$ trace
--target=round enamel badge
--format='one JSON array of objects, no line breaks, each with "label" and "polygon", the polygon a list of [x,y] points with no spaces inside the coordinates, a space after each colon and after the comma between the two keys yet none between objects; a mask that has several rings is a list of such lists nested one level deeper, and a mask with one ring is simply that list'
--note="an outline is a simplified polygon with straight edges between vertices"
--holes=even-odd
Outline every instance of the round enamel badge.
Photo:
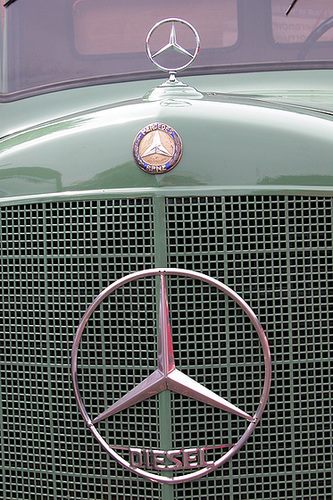
[{"label": "round enamel badge", "polygon": [[133,145],[133,152],[134,158],[139,167],[146,172],[152,174],[161,174],[169,171],[176,166],[180,159],[182,154],[182,142],[180,137],[176,131],[171,127],[162,123],[156,122],[146,126],[140,130],[135,139]]}]

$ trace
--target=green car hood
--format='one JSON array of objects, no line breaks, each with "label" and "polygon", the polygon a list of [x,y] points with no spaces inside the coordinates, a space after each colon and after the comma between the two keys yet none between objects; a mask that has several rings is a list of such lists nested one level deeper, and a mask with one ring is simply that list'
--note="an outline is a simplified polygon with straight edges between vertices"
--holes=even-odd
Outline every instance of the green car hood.
[{"label": "green car hood", "polygon": [[[315,90],[305,88],[297,90],[297,83],[284,82],[285,89],[278,81],[267,89],[267,75],[254,81],[255,75],[249,75],[246,84],[238,78],[238,88],[231,78],[212,77],[209,81],[199,77],[191,80],[200,91],[172,92],[145,92],[152,83],[154,88],[159,82],[145,82],[71,90],[0,105],[1,124],[0,129],[0,194],[6,200],[19,196],[27,197],[49,193],[63,193],[117,190],[140,191],[186,190],[206,186],[207,190],[257,190],[262,188],[282,191],[287,188],[324,188],[332,185],[333,103],[331,90],[325,87]],[[168,173],[153,175],[144,172],[136,165],[132,151],[134,138],[140,129],[153,122],[164,123],[174,128],[182,138],[183,154],[178,165]]]}]

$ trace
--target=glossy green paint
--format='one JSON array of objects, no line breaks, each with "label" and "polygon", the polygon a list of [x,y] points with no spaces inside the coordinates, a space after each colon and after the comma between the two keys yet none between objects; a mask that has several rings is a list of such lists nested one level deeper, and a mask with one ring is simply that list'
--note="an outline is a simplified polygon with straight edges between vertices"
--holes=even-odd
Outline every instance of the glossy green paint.
[{"label": "glossy green paint", "polygon": [[[238,74],[191,78],[185,81],[197,88],[202,94],[175,92],[174,88],[151,94],[146,92],[159,83],[150,81],[64,91],[0,105],[0,196],[4,199],[23,196],[32,197],[36,194],[124,190],[128,192],[132,190],[144,194],[147,190],[156,193],[172,189],[230,189],[236,190],[250,189],[327,188],[333,185],[333,118],[333,72],[328,71]],[[132,148],[134,137],[141,128],[155,121],[166,123],[176,129],[183,141],[183,155],[178,165],[170,172],[160,175],[150,175],[140,170],[133,159]]]}]

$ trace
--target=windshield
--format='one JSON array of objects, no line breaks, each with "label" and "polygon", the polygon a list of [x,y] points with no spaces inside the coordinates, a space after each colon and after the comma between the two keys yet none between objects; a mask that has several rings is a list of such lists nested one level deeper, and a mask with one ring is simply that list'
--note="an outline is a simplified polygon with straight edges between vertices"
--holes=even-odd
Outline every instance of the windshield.
[{"label": "windshield", "polygon": [[[42,92],[87,84],[125,81],[163,76],[150,62],[145,53],[145,39],[148,32],[156,22],[169,17],[181,18],[191,23],[199,32],[201,40],[201,51],[196,61],[184,74],[201,74],[237,71],[256,71],[268,69],[329,68],[333,66],[333,0],[210,0],[60,0],[2,0],[1,44],[1,75],[0,96],[37,94]],[[194,48],[194,42],[184,28],[184,32],[177,33],[183,46],[190,50]],[[169,36],[166,26],[164,33],[162,28],[154,43],[164,45]]]}]

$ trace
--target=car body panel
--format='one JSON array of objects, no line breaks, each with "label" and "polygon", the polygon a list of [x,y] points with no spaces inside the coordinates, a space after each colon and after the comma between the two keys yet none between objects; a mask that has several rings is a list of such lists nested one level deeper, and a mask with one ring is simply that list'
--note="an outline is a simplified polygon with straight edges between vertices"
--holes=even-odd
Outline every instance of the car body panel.
[{"label": "car body panel", "polygon": [[[40,121],[29,124],[25,107],[37,102],[17,101],[18,123],[7,127],[0,142],[0,185],[4,196],[29,196],[46,192],[80,191],[105,189],[150,188],[157,190],[168,187],[186,188],[195,186],[255,188],[274,186],[331,186],[333,182],[332,169],[332,146],[333,122],[330,110],[332,96],[330,91],[313,94],[310,90],[277,92],[276,86],[253,95],[250,87],[234,93],[206,92],[199,98],[188,97],[175,99],[172,90],[165,92],[161,100],[150,100],[149,95],[123,101],[114,101],[122,97],[129,97],[131,84],[127,84],[128,92],[116,94],[113,101],[106,96],[113,93],[113,86],[91,89],[86,109],[76,107],[75,112],[60,116],[56,104],[70,98],[72,90],[31,99],[44,101],[46,109],[54,105],[54,118],[43,122],[43,108],[38,105]],[[136,166],[132,153],[133,140],[140,129],[153,122],[161,122],[172,126],[182,137],[184,148],[182,159],[173,171],[160,175],[148,175]],[[224,86],[223,76],[213,78],[215,88]],[[295,86],[291,75],[285,74],[285,85]]]}]

